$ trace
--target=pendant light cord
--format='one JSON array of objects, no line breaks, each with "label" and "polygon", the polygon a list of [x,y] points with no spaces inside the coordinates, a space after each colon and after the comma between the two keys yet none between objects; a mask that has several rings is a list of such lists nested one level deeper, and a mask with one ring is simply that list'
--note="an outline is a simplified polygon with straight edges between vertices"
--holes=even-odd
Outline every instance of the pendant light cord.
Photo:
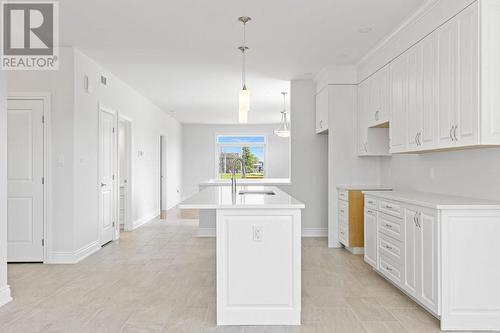
[{"label": "pendant light cord", "polygon": [[247,49],[246,42],[246,22],[243,22],[243,45],[241,49],[242,53],[242,62],[243,66],[242,71],[242,78],[243,90],[246,90],[246,57],[245,53]]}]

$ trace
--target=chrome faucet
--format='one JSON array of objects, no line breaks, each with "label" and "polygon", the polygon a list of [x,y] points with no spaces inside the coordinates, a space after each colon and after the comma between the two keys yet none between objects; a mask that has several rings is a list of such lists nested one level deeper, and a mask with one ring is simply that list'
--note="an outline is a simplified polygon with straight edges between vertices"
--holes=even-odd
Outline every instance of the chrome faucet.
[{"label": "chrome faucet", "polygon": [[235,178],[236,172],[236,165],[239,161],[241,164],[242,174],[242,178],[246,178],[245,163],[243,159],[241,158],[238,158],[234,159],[231,170],[231,172],[232,176],[231,179],[232,193],[234,197],[236,193],[236,176]]}]

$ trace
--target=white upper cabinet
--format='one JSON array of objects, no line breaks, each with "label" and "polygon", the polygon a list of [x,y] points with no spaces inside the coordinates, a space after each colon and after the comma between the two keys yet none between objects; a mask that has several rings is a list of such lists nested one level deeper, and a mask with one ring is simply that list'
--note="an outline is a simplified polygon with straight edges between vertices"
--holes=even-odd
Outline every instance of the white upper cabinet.
[{"label": "white upper cabinet", "polygon": [[[482,0],[480,17],[478,2],[472,4],[389,63],[390,107],[389,119],[390,127],[390,153],[402,153],[500,145],[500,60],[500,5],[498,1]],[[381,104],[381,95],[372,91],[371,108],[378,109]]]},{"label": "white upper cabinet", "polygon": [[316,94],[316,133],[325,133],[328,129],[328,121],[329,99],[329,86],[325,86],[321,91]]},{"label": "white upper cabinet", "polygon": [[388,71],[384,68],[358,85],[358,106],[357,111],[358,115],[357,119],[358,125],[358,156],[385,156],[389,154],[388,117],[389,94],[387,85],[389,81],[388,76]]}]

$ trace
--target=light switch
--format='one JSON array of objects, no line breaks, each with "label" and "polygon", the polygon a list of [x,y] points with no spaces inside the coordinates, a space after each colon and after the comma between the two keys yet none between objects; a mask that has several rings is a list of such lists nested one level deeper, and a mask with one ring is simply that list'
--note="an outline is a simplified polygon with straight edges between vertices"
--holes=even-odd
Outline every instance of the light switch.
[{"label": "light switch", "polygon": [[253,240],[257,242],[261,242],[263,238],[263,230],[261,226],[253,226]]}]

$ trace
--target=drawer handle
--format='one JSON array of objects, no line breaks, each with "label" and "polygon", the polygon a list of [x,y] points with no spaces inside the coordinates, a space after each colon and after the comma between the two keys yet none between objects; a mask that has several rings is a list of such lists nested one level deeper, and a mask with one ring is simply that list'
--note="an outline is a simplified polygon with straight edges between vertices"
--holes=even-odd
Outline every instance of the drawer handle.
[{"label": "drawer handle", "polygon": [[387,245],[384,247],[389,250],[392,250],[393,248],[391,246]]},{"label": "drawer handle", "polygon": [[392,225],[388,224],[385,224],[385,227],[392,229]]},{"label": "drawer handle", "polygon": [[342,213],[346,212],[342,209],[339,211]]},{"label": "drawer handle", "polygon": [[394,208],[390,205],[386,205],[386,209],[392,209]]},{"label": "drawer handle", "polygon": [[368,201],[369,204],[374,204],[374,202],[372,201]]},{"label": "drawer handle", "polygon": [[388,266],[386,266],[386,270],[390,272],[394,271],[391,269],[393,268],[391,268]]},{"label": "drawer handle", "polygon": [[374,214],[375,213],[371,210],[366,211],[370,214]]}]

